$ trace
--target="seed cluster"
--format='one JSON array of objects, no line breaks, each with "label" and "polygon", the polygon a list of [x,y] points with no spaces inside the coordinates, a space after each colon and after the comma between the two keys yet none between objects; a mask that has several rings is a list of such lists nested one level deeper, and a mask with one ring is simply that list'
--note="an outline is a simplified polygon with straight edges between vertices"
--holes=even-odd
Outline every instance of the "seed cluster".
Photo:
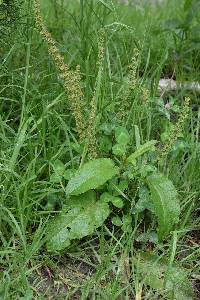
[{"label": "seed cluster", "polygon": [[123,99],[121,105],[120,103],[121,106],[119,110],[118,116],[119,120],[123,123],[126,118],[129,111],[131,105],[130,101],[131,91],[132,91],[136,88],[137,82],[137,70],[138,62],[139,52],[137,48],[134,48],[133,51],[133,55],[131,61],[131,62],[128,68],[128,72],[127,81],[124,87]]},{"label": "seed cluster", "polygon": [[37,27],[41,35],[48,44],[48,52],[52,57],[58,70],[60,78],[62,79],[65,90],[67,92],[69,100],[71,104],[73,114],[75,119],[77,131],[79,135],[80,141],[82,142],[85,136],[85,121],[83,113],[84,107],[83,95],[80,83],[81,81],[80,66],[77,66],[75,71],[70,70],[64,61],[64,57],[60,53],[56,45],[56,43],[47,29],[44,23],[42,18],[40,9],[39,0],[35,0],[34,3],[35,19]]},{"label": "seed cluster", "polygon": [[[91,102],[91,108],[89,118],[88,130],[87,134],[88,140],[88,150],[90,158],[96,158],[97,156],[96,143],[96,136],[95,131],[96,123],[97,103],[97,86],[96,84]],[[104,57],[105,53],[105,49],[104,45],[105,41],[105,33],[102,29],[99,33],[98,57],[97,61],[98,73],[98,79],[101,74],[103,70]]]},{"label": "seed cluster", "polygon": [[186,97],[184,103],[182,111],[180,116],[176,124],[171,131],[170,138],[170,140],[164,146],[160,153],[158,160],[159,163],[162,163],[163,159],[167,156],[173,145],[182,131],[185,121],[188,116],[189,110],[190,98],[188,97]]}]

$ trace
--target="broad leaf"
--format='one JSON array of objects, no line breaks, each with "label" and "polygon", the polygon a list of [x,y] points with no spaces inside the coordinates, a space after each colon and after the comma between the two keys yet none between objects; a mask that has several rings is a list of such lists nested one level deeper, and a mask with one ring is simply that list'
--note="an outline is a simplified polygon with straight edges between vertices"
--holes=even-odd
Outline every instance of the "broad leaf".
[{"label": "broad leaf", "polygon": [[149,243],[157,244],[158,242],[158,236],[156,232],[154,231],[148,231],[150,232],[145,232],[140,234],[136,237],[136,241],[139,242],[146,243],[151,242]]},{"label": "broad leaf", "polygon": [[112,203],[115,207],[120,208],[122,208],[124,206],[124,202],[123,202],[122,198],[118,197],[114,197],[113,195],[111,202],[112,200]]},{"label": "broad leaf", "polygon": [[122,229],[124,232],[128,232],[130,233],[132,229],[132,225],[131,227],[132,221],[132,217],[129,215],[123,215],[122,220],[123,224],[122,225]]},{"label": "broad leaf", "polygon": [[52,182],[57,183],[61,181],[62,177],[68,180],[73,176],[74,171],[70,169],[66,169],[65,165],[60,160],[56,160],[56,161],[52,163],[52,165],[54,172],[50,177],[50,182]]},{"label": "broad leaf", "polygon": [[105,192],[100,196],[100,200],[103,202],[104,202],[108,203],[112,201],[113,196],[107,192]]},{"label": "broad leaf", "polygon": [[105,152],[108,153],[112,148],[112,142],[111,138],[108,138],[110,137],[103,135],[105,136],[100,137],[99,140],[99,149],[101,152]]},{"label": "broad leaf", "polygon": [[109,192],[105,192],[100,196],[100,200],[103,202],[107,203],[111,202],[114,206],[118,208],[122,208],[124,205],[124,203],[121,197],[117,196],[114,196],[108,193]]},{"label": "broad leaf", "polygon": [[67,247],[71,244],[71,240],[76,239],[80,239],[84,237],[93,233],[95,229],[102,225],[110,213],[109,205],[105,202],[101,201],[95,201],[94,194],[90,191],[78,197],[74,197],[70,204],[68,206],[69,210],[62,212],[51,221],[50,222],[47,228],[47,247],[49,251],[56,251],[61,250]]},{"label": "broad leaf", "polygon": [[81,169],[77,171],[74,177],[69,181],[67,186],[66,189],[66,193],[69,194],[74,195],[78,195],[92,189],[94,189],[102,185],[110,179],[117,174],[118,174],[119,168],[115,166],[113,161],[111,159],[105,158],[99,158],[86,163]]},{"label": "broad leaf", "polygon": [[180,206],[177,192],[172,182],[167,178],[163,175],[159,173],[155,173],[147,178],[147,182],[150,188],[151,194],[151,200],[153,203],[156,216],[157,214],[159,227],[158,228],[158,234],[160,241],[167,235],[168,235],[173,228],[174,224],[179,221],[180,210]]},{"label": "broad leaf", "polygon": [[112,147],[112,151],[114,155],[118,156],[122,156],[126,153],[126,149],[127,145],[130,141],[130,137],[128,132],[126,128],[121,126],[115,129],[115,136],[117,143]]},{"label": "broad leaf", "polygon": [[112,147],[112,151],[114,155],[119,156],[119,157],[124,155],[126,152],[126,146],[122,144],[116,144]]},{"label": "broad leaf", "polygon": [[120,127],[122,126],[118,127],[117,127],[115,131],[115,137],[118,144],[123,145],[127,145],[129,143],[130,139],[129,133],[128,132],[126,128],[124,127]]},{"label": "broad leaf", "polygon": [[192,300],[194,295],[191,283],[190,282],[187,277],[187,272],[185,269],[178,266],[172,266],[169,271],[168,266],[168,260],[161,258],[150,252],[142,252],[144,253],[139,253],[138,258],[134,260],[138,268],[138,272],[142,280],[144,280],[144,283],[161,294],[165,299],[184,300]]},{"label": "broad leaf", "polygon": [[134,165],[135,165],[136,159],[141,156],[145,153],[151,151],[155,151],[155,144],[158,142],[155,140],[151,140],[140,146],[139,147],[136,151],[127,158],[127,161],[133,164]]},{"label": "broad leaf", "polygon": [[120,226],[119,227],[123,225],[123,224],[119,216],[113,216],[112,219],[112,224],[116,226]]},{"label": "broad leaf", "polygon": [[143,186],[139,188],[139,199],[136,204],[132,211],[133,211],[133,215],[134,214],[140,213],[147,209],[148,210],[154,213],[154,207],[150,198],[150,194],[148,188]]},{"label": "broad leaf", "polygon": [[[64,210],[68,210],[74,208],[80,207],[81,208],[86,206],[90,204],[92,204],[96,202],[96,195],[95,191],[91,190],[90,190],[85,193],[81,194],[77,196],[70,196],[70,197],[65,203],[63,208]],[[100,199],[101,201],[101,198]]]}]

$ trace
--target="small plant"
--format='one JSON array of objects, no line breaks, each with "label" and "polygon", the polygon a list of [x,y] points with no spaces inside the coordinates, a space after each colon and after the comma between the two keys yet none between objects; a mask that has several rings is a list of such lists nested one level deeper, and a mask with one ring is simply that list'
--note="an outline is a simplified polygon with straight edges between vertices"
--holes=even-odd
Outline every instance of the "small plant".
[{"label": "small plant", "polygon": [[[145,144],[140,146],[134,153],[125,158],[123,165],[119,166],[115,166],[113,160],[106,158],[98,158],[86,163],[79,169],[75,173],[68,182],[65,190],[66,196],[63,207],[62,212],[51,221],[47,228],[47,245],[49,250],[60,250],[69,246],[72,239],[80,238],[93,233],[96,228],[103,224],[109,215],[113,215],[112,219],[114,225],[122,226],[124,222],[120,219],[118,215],[113,214],[112,207],[115,207],[121,210],[121,214],[125,216],[127,210],[132,212],[132,218],[130,214],[130,226],[132,222],[133,214],[136,212],[133,203],[128,202],[124,193],[125,191],[130,194],[128,191],[135,180],[140,184],[141,188],[145,186],[151,195],[148,201],[152,204],[154,213],[158,218],[158,234],[159,240],[163,240],[170,232],[179,220],[180,208],[177,192],[171,181],[161,174],[149,164],[144,163],[144,157],[155,151],[155,145],[156,141],[150,141]],[[141,211],[149,208],[145,205]],[[64,177],[67,172],[63,172]]]},{"label": "small plant", "polygon": [[172,116],[173,116],[173,113],[177,113],[180,112],[180,108],[176,103],[175,99],[174,98],[170,96],[167,102],[164,102],[164,100],[162,98],[158,99],[157,103],[158,105],[158,110],[164,117],[170,121]]},{"label": "small plant", "polygon": [[[131,138],[125,123],[132,106],[131,99],[133,92],[142,98],[146,106],[149,102],[149,92],[147,88],[137,82],[137,71],[139,52],[135,48],[127,79],[127,83],[124,87],[121,105],[118,115],[119,122],[112,128],[111,124],[107,125],[107,130],[109,129],[110,139],[104,136],[104,150],[113,158],[97,158],[96,123],[97,107],[105,54],[104,41],[105,31],[99,31],[99,48],[97,64],[98,71],[96,83],[90,106],[89,116],[87,123],[84,108],[84,96],[81,90],[80,68],[72,72],[66,65],[53,39],[47,30],[42,19],[38,1],[35,0],[35,17],[40,33],[47,42],[49,51],[62,78],[72,106],[80,141],[85,143],[86,147],[81,154],[82,158],[80,166],[77,165],[76,171],[70,169],[66,170],[61,161],[54,166],[55,173],[51,175],[51,182],[59,182],[66,181],[65,195],[66,199],[62,204],[61,213],[49,222],[47,229],[47,248],[52,251],[61,250],[70,246],[72,240],[81,238],[93,233],[95,229],[102,225],[110,215],[113,223],[122,228],[125,221],[123,221],[124,216],[129,216],[129,226],[135,214],[139,214],[147,209],[152,214],[157,215],[157,234],[160,241],[170,234],[174,227],[179,222],[180,208],[178,194],[172,182],[157,170],[156,157],[158,151],[155,146],[158,141],[152,140],[141,145],[139,129],[135,124],[135,139]],[[182,113],[171,134],[170,141],[164,147],[160,153],[158,160],[160,163],[168,153],[180,133],[188,112],[190,98],[186,98]],[[167,103],[159,103],[161,112],[170,120],[170,112],[178,111],[172,99]],[[137,198],[137,192],[134,188],[135,185],[139,186],[140,195],[144,188],[148,195],[148,203],[141,198],[136,205],[127,199],[125,192],[132,198]],[[135,151],[131,153],[133,140]],[[119,214],[115,214],[115,208],[119,209]],[[93,160],[84,162],[88,157]],[[105,126],[101,127],[104,123],[100,126],[105,132]]]}]

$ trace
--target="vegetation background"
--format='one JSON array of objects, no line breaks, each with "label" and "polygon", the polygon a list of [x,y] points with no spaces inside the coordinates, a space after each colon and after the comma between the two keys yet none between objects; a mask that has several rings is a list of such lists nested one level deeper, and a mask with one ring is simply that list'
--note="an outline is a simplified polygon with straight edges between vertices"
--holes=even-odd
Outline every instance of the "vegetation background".
[{"label": "vegetation background", "polygon": [[[110,0],[41,0],[41,15],[37,16],[37,1],[0,1],[0,168],[0,299],[137,299],[200,299],[199,205],[200,167],[200,124],[199,93],[195,90],[179,89],[172,91],[157,91],[160,78],[171,78],[179,82],[198,82],[200,73],[200,4],[198,0],[165,1],[153,5],[148,1],[129,1],[128,5]],[[66,225],[70,213],[76,211],[78,215],[72,215],[72,222]],[[46,36],[43,28],[40,21],[46,26]],[[73,225],[80,212],[80,219]],[[72,235],[66,237],[69,229]],[[63,212],[62,223],[59,218]]]}]

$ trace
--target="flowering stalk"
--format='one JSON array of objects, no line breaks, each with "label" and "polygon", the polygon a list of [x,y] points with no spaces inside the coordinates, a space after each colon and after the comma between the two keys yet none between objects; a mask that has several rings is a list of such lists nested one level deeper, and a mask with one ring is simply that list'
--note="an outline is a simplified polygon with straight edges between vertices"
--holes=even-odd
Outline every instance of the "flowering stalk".
[{"label": "flowering stalk", "polygon": [[60,53],[56,45],[56,43],[47,29],[44,23],[43,19],[41,15],[39,0],[34,0],[34,5],[35,19],[37,27],[43,39],[47,42],[49,55],[51,55],[58,70],[60,78],[63,80],[63,84],[66,92],[67,92],[69,100],[71,104],[73,113],[75,119],[77,131],[81,142],[85,137],[85,122],[83,114],[84,107],[83,106],[83,95],[80,83],[81,79],[80,71],[80,67],[78,66],[75,71],[69,70],[68,66],[64,63],[64,57]]},{"label": "flowering stalk", "polygon": [[181,132],[185,121],[187,117],[189,112],[189,108],[190,98],[188,97],[186,98],[185,99],[183,109],[179,119],[176,125],[176,127],[175,125],[171,131],[170,138],[170,139],[167,144],[165,144],[163,149],[161,151],[158,159],[158,163],[162,163],[163,159],[167,156],[173,145],[177,139]]},{"label": "flowering stalk", "polygon": [[120,123],[124,123],[127,117],[127,115],[130,109],[130,97],[131,91],[132,91],[136,88],[137,82],[137,72],[138,60],[139,52],[137,48],[134,48],[133,50],[133,54],[130,65],[129,65],[128,69],[128,73],[127,82],[126,82],[123,96],[122,103],[120,103],[121,106],[118,115],[118,119],[122,122]]},{"label": "flowering stalk", "polygon": [[97,80],[95,88],[91,102],[91,108],[89,117],[88,128],[87,136],[88,138],[88,151],[90,158],[96,158],[97,156],[96,143],[96,132],[95,134],[96,128],[96,122],[97,104],[97,100],[99,92],[100,85],[102,73],[103,71],[103,65],[105,50],[104,44],[105,40],[105,33],[102,29],[100,32],[99,39],[99,47],[97,63],[98,71]]}]

